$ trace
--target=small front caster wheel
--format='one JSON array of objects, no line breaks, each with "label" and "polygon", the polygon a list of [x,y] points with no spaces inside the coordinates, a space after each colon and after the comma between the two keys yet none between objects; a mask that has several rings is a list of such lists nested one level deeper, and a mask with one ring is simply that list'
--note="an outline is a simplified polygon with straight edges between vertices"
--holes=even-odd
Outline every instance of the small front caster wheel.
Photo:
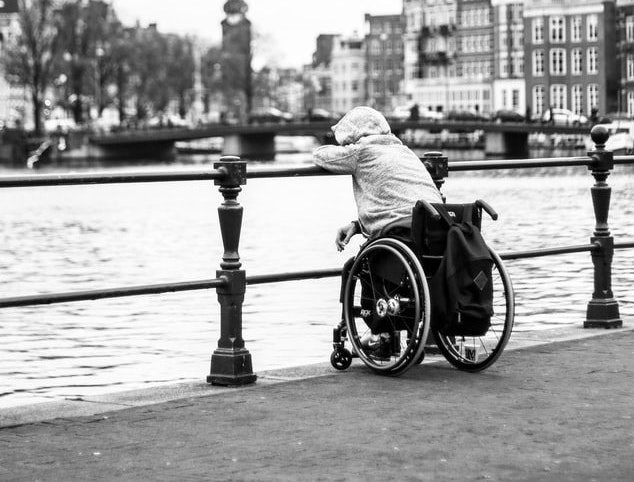
[{"label": "small front caster wheel", "polygon": [[334,350],[331,355],[330,360],[333,367],[338,370],[344,370],[350,367],[352,360],[352,355],[347,349],[343,348],[342,349]]}]

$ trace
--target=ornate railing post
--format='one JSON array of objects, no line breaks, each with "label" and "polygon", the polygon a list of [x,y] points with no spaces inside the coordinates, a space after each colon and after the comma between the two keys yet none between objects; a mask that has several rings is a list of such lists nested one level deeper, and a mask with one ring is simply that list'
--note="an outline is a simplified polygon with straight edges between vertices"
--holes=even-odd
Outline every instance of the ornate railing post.
[{"label": "ornate railing post", "polygon": [[[448,158],[440,152],[434,151],[426,152],[423,155],[422,161],[429,172],[436,186],[440,192],[445,180],[448,176]],[[444,201],[445,199],[444,195],[441,193]]]},{"label": "ornate railing post", "polygon": [[215,181],[225,201],[218,207],[219,221],[224,250],[220,265],[221,269],[216,272],[216,277],[225,280],[225,284],[217,289],[217,294],[220,305],[220,337],[217,348],[212,355],[210,373],[207,377],[207,383],[221,385],[242,385],[255,382],[257,377],[252,370],[251,355],[245,347],[242,335],[242,307],[246,285],[245,271],[240,269],[241,265],[238,250],[240,237],[243,209],[237,200],[237,196],[242,190],[240,186],[246,184],[246,163],[235,156],[223,156],[213,167],[226,173],[223,178]]},{"label": "ornate railing post", "polygon": [[611,190],[606,181],[614,165],[613,160],[613,153],[605,149],[605,144],[609,137],[609,131],[603,125],[595,125],[591,131],[591,138],[595,145],[594,150],[587,152],[593,161],[588,167],[595,179],[595,183],[591,190],[595,219],[595,229],[590,241],[598,247],[592,253],[592,259],[594,267],[594,290],[591,301],[588,303],[586,319],[584,323],[584,328],[617,328],[622,326],[622,320],[620,319],[618,302],[613,296],[611,285],[611,268],[614,250],[614,241],[609,231],[608,220]]}]

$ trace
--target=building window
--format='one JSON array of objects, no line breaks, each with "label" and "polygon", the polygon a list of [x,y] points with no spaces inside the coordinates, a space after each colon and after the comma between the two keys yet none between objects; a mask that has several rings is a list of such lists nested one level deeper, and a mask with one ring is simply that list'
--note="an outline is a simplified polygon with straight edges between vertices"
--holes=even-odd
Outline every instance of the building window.
[{"label": "building window", "polygon": [[634,80],[634,55],[632,54],[628,54],[626,60],[626,77],[627,81]]},{"label": "building window", "polygon": [[627,110],[628,116],[634,116],[634,91],[629,91],[627,94]]},{"label": "building window", "polygon": [[588,41],[594,41],[598,40],[598,19],[597,15],[589,15],[587,18],[587,35]]},{"label": "building window", "polygon": [[554,43],[561,43],[565,41],[565,22],[564,17],[559,16],[555,16],[550,18],[550,30],[549,28],[550,36],[550,41]]},{"label": "building window", "polygon": [[532,22],[532,39],[534,44],[542,44],[544,41],[544,25],[543,18],[535,18]]},{"label": "building window", "polygon": [[517,49],[521,49],[523,46],[523,31],[518,29],[513,31],[512,36],[512,48]]},{"label": "building window", "polygon": [[508,77],[508,61],[505,59],[501,59],[500,62],[500,75],[503,79]]},{"label": "building window", "polygon": [[540,116],[542,115],[545,109],[545,90],[543,85],[538,85],[533,87],[533,108],[535,115]]},{"label": "building window", "polygon": [[523,76],[523,57],[521,52],[513,52],[511,55],[511,64],[510,75],[514,77]]},{"label": "building window", "polygon": [[544,50],[534,50],[533,53],[533,76],[543,76],[545,71],[544,60]]},{"label": "building window", "polygon": [[572,111],[577,114],[583,114],[583,86],[578,84],[572,86]]},{"label": "building window", "polygon": [[587,89],[588,93],[588,105],[587,112],[590,113],[594,108],[598,108],[599,98],[599,88],[597,84],[589,84]]},{"label": "building window", "polygon": [[501,30],[499,34],[499,47],[501,51],[505,51],[509,49],[507,44],[508,38],[507,33],[505,30]]},{"label": "building window", "polygon": [[520,98],[520,91],[517,89],[513,89],[512,92],[512,109],[516,110],[519,106]]},{"label": "building window", "polygon": [[589,47],[587,53],[587,74],[598,74],[598,51],[597,47]]},{"label": "building window", "polygon": [[625,33],[626,41],[630,42],[634,41],[634,15],[630,15],[626,17],[625,24],[626,28],[625,29]]},{"label": "building window", "polygon": [[567,108],[566,97],[566,85],[562,84],[552,84],[550,87],[550,103],[552,107],[564,109]]},{"label": "building window", "polygon": [[571,42],[580,42],[582,37],[582,16],[574,16],[571,21]]},{"label": "building window", "polygon": [[571,50],[572,63],[571,70],[573,75],[581,75],[583,72],[583,54],[582,49],[576,48]]},{"label": "building window", "polygon": [[551,75],[566,75],[566,53],[565,49],[557,48],[550,51],[550,71]]}]

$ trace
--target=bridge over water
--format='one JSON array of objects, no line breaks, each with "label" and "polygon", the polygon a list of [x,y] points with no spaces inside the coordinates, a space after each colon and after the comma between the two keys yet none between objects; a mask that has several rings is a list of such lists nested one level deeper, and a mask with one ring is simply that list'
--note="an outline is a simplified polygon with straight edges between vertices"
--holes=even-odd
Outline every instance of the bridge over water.
[{"label": "bridge over water", "polygon": [[[324,143],[332,143],[331,122],[292,122],[282,123],[232,125],[215,124],[197,128],[174,128],[151,130],[136,130],[100,135],[94,135],[89,138],[90,144],[101,150],[104,157],[135,156],[135,154],[160,156],[173,150],[175,142],[214,137],[224,137],[223,154],[245,157],[272,158],[275,153],[275,137],[279,135],[288,136],[314,136]],[[458,132],[484,131],[486,138],[486,154],[517,158],[528,156],[528,136],[532,133],[575,135],[589,134],[589,126],[580,125],[568,126],[533,123],[454,121],[437,121],[421,120],[419,121],[391,121],[392,131],[398,135],[409,129]]]}]

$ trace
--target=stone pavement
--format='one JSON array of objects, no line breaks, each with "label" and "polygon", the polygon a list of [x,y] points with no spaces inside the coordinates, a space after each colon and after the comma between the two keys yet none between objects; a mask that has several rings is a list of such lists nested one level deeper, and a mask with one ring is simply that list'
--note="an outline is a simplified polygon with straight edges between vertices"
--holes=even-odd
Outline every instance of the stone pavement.
[{"label": "stone pavement", "polygon": [[482,480],[631,481],[634,476],[634,424],[633,329],[583,331],[582,337],[506,351],[493,367],[479,374],[461,373],[442,360],[417,366],[398,378],[375,375],[356,360],[350,370],[338,373],[325,364],[261,374],[256,385],[238,389],[224,389],[198,384],[174,400],[112,411],[115,403],[103,401],[105,413],[59,418],[39,422],[13,425],[5,413],[0,431],[0,481],[172,480],[176,481],[387,480]]}]

